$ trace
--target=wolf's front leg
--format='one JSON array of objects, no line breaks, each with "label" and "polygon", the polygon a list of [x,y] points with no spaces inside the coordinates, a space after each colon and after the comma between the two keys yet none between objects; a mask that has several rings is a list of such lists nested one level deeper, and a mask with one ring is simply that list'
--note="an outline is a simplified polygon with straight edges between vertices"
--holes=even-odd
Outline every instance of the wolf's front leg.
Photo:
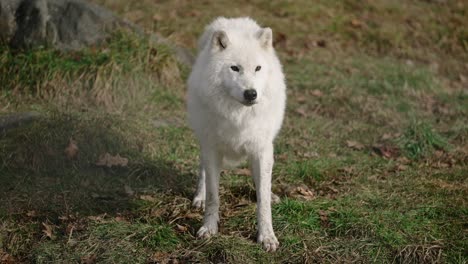
[{"label": "wolf's front leg", "polygon": [[272,169],[274,161],[273,156],[273,145],[271,144],[254,156],[251,157],[252,170],[256,189],[257,203],[257,211],[258,235],[257,239],[258,243],[261,243],[264,249],[269,252],[274,252],[279,247],[279,243],[273,231],[271,209],[271,179]]},{"label": "wolf's front leg", "polygon": [[205,170],[203,164],[202,158],[200,158],[199,175],[196,193],[194,198],[193,199],[192,206],[199,209],[204,209],[205,207],[206,187],[206,175]]},{"label": "wolf's front leg", "polygon": [[197,235],[199,237],[210,237],[218,232],[219,210],[220,201],[219,200],[219,182],[221,161],[222,159],[217,151],[213,148],[206,148],[202,147],[202,165],[205,170],[205,186],[206,190],[205,205],[205,210],[203,222],[203,226],[198,230]]}]

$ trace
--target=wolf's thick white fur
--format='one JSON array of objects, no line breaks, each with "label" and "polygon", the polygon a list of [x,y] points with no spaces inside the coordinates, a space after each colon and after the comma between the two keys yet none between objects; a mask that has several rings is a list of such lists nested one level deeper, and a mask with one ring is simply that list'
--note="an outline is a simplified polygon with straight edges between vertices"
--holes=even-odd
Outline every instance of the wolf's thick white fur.
[{"label": "wolf's thick white fur", "polygon": [[[198,56],[188,80],[188,89],[187,102],[189,123],[197,138],[201,147],[199,180],[193,206],[205,209],[203,225],[196,234],[200,237],[208,237],[217,233],[219,216],[219,182],[220,172],[223,166],[237,165],[245,158],[249,159],[256,189],[257,204],[258,241],[268,251],[275,251],[279,245],[272,226],[271,205],[271,178],[273,163],[273,142],[282,124],[286,102],[285,83],[281,65],[272,46],[272,32],[270,28],[262,28],[251,18],[227,18],[219,17],[208,26],[199,41]],[[246,90],[256,91],[256,98],[246,96]]]}]

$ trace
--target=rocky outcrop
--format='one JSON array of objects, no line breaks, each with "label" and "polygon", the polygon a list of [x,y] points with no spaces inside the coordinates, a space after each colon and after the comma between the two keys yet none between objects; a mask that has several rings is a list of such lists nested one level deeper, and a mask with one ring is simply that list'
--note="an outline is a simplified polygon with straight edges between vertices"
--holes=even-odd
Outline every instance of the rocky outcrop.
[{"label": "rocky outcrop", "polygon": [[0,3],[0,39],[5,42],[16,48],[28,48],[40,45],[49,45],[57,48],[61,50],[75,50],[83,47],[101,42],[108,37],[108,33],[117,28],[130,28],[135,29],[132,25],[119,18],[109,11],[101,7],[82,0],[2,0]]},{"label": "rocky outcrop", "polygon": [[[108,10],[95,4],[89,3],[83,0],[0,0],[0,41],[11,46],[13,48],[23,49],[38,46],[51,46],[61,50],[77,50],[90,45],[98,44],[108,38],[110,33],[117,29],[128,29],[139,34],[143,34],[143,30],[132,24],[120,18]],[[152,37],[151,39],[173,47],[178,58],[184,64],[190,65],[193,59],[189,52],[181,48],[170,44],[162,38]]]}]

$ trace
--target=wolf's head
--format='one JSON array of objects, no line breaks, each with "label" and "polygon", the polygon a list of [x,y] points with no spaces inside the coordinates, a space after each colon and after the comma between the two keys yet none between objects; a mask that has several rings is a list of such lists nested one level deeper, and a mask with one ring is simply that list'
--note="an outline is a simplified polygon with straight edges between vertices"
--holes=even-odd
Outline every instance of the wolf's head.
[{"label": "wolf's head", "polygon": [[213,58],[212,62],[216,64],[214,67],[217,72],[217,76],[218,80],[221,84],[221,88],[235,100],[246,106],[250,106],[262,101],[267,84],[268,74],[270,70],[270,61],[273,53],[272,40],[272,30],[269,28],[260,28],[255,32],[229,31],[219,30],[213,32],[210,45],[210,52]]}]

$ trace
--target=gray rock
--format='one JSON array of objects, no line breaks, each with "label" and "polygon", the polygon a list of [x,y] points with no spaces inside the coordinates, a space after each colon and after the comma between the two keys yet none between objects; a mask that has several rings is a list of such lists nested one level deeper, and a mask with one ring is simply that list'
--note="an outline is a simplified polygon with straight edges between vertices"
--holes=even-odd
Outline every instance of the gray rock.
[{"label": "gray rock", "polygon": [[[109,11],[96,5],[80,0],[2,0],[2,11],[0,15],[6,23],[3,23],[8,33],[2,34],[2,39],[7,40],[13,48],[28,48],[41,45],[47,45],[55,47],[61,50],[76,50],[92,44],[96,44],[104,40],[108,37],[108,33],[115,29],[124,27],[131,28],[130,24],[120,19]],[[12,15],[14,19],[12,22]]]},{"label": "gray rock", "polygon": [[193,55],[188,49],[175,45],[168,40],[158,35],[154,34],[150,34],[149,36],[149,40],[150,42],[162,44],[170,47],[174,53],[178,61],[183,64],[189,67],[191,67],[194,62],[195,59]]},{"label": "gray rock", "polygon": [[[142,29],[131,23],[118,17],[110,11],[97,5],[81,0],[0,0],[0,41],[9,44],[12,48],[19,49],[25,49],[37,46],[50,46],[64,51],[73,50],[77,50],[87,46],[98,44],[107,39],[112,31],[119,29],[127,29],[140,34],[144,34]],[[167,44],[174,49],[177,58],[180,62],[189,66],[193,63],[193,58],[187,50],[177,47],[158,37],[151,36],[151,39],[157,38],[157,42]]]},{"label": "gray rock", "polygon": [[22,0],[1,0],[0,3],[0,43],[8,43],[13,36],[16,31],[15,13],[21,1]]}]

